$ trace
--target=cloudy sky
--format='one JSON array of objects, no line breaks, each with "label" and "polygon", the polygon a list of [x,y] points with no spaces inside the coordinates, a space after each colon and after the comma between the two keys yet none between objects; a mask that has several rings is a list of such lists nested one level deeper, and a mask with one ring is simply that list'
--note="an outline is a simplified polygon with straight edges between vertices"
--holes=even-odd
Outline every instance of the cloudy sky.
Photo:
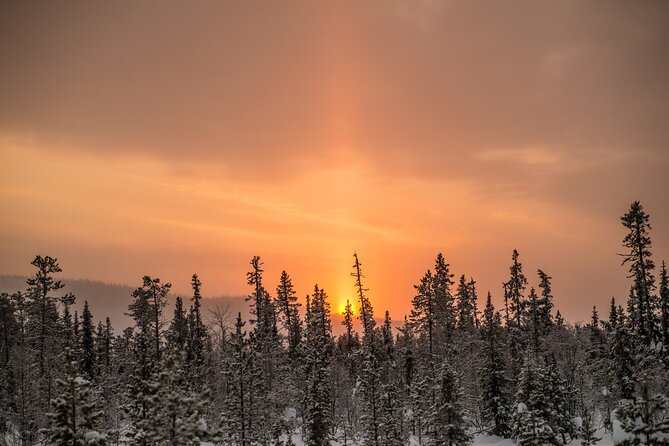
[{"label": "cloudy sky", "polygon": [[80,1],[8,2],[0,3],[0,272],[30,273],[29,261],[37,252],[59,257],[65,275],[138,285],[142,274],[158,275],[186,292],[191,272],[200,273],[207,294],[246,294],[244,273],[253,254],[264,258],[269,289],[273,289],[283,268],[291,274],[302,296],[317,283],[326,288],[337,307],[353,294],[349,273],[354,249],[361,257],[374,303],[400,319],[409,307],[414,285],[441,250],[456,273],[475,277],[481,294],[489,289],[498,304],[513,248],[517,248],[533,285],[539,266],[553,276],[557,306],[572,320],[587,319],[591,305],[605,306],[612,295],[625,298],[629,286],[618,255],[624,231],[618,220],[633,200],[640,200],[651,215],[656,260],[669,259],[669,9],[667,2],[564,1],[389,1],[285,2],[125,2]]}]

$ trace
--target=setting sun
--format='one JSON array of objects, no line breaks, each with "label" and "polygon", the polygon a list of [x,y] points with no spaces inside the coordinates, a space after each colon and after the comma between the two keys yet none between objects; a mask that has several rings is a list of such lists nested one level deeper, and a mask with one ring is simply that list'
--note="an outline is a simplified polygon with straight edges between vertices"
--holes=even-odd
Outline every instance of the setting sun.
[{"label": "setting sun", "polygon": [[[337,306],[337,314],[342,315],[344,314],[346,310],[347,302],[351,302],[349,301],[341,301]],[[351,310],[352,314],[356,314],[355,308],[355,304],[354,306],[352,302],[351,304]]]}]

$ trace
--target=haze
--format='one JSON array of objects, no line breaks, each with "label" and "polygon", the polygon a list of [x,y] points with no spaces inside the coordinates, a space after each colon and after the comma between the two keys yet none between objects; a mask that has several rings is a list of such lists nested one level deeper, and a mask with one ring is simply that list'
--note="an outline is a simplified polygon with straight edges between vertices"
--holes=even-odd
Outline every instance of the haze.
[{"label": "haze", "polygon": [[186,292],[193,271],[202,277],[205,294],[246,294],[245,272],[253,254],[264,258],[268,289],[273,290],[282,269],[289,271],[302,297],[317,283],[327,290],[336,307],[353,295],[352,252],[359,252],[376,312],[388,308],[396,320],[408,312],[415,284],[441,250],[455,273],[475,277],[480,295],[489,289],[499,304],[513,249],[518,249],[532,285],[539,266],[553,277],[556,306],[572,321],[587,319],[592,304],[605,308],[612,295],[625,300],[630,285],[617,253],[625,232],[618,220],[633,200],[640,200],[652,218],[655,261],[669,260],[669,124],[669,4],[665,2],[579,2],[573,1],[459,2],[409,1],[359,2],[146,2],[47,1],[0,3],[0,272],[29,274],[35,253],[59,257],[65,276],[139,285],[143,274],[158,276]]}]

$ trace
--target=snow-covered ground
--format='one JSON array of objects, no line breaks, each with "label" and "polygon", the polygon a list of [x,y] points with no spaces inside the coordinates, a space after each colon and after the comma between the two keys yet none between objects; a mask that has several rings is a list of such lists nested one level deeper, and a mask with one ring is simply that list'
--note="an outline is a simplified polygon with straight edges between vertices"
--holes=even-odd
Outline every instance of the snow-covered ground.
[{"label": "snow-covered ground", "polygon": [[[497,436],[481,435],[476,435],[471,446],[516,446],[514,441],[510,439],[505,439]],[[599,446],[614,446],[614,440],[611,435],[603,432],[598,432],[598,436],[602,438],[597,444]],[[304,442],[299,434],[294,434],[291,439],[296,446],[304,446]],[[416,446],[419,444],[417,438],[411,437],[409,444],[411,446]],[[568,444],[571,446],[581,446],[581,441],[577,439]],[[333,441],[330,446],[343,446],[343,443]],[[352,442],[348,442],[347,446],[357,446],[357,443]],[[213,443],[202,443],[202,446],[213,446]]]}]

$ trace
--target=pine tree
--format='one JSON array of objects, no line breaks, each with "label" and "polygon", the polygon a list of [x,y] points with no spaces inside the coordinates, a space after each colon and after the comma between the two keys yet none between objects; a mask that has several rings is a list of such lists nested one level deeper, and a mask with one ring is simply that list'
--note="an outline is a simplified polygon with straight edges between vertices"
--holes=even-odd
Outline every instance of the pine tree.
[{"label": "pine tree", "polygon": [[[42,418],[44,413],[39,390],[39,369],[34,358],[34,352],[29,337],[28,311],[29,305],[27,295],[19,291],[10,296],[15,313],[15,319],[17,324],[15,352],[13,370],[9,377],[13,377],[15,394],[13,398],[6,400],[11,409],[7,415],[7,420],[16,427],[16,443],[22,445],[32,444],[37,440],[38,422],[44,421]],[[12,379],[8,379],[6,383],[6,389],[11,390]]]},{"label": "pine tree", "polygon": [[57,357],[61,351],[64,341],[59,320],[58,305],[73,305],[75,298],[71,293],[57,298],[53,293],[63,288],[62,282],[54,279],[54,274],[62,272],[57,260],[49,256],[42,257],[38,255],[31,263],[37,270],[34,276],[27,280],[26,309],[27,315],[26,324],[27,338],[32,341],[39,372],[36,383],[39,389],[38,403],[41,413],[37,424],[43,427],[45,420],[43,414],[48,411],[49,403],[52,398],[53,380],[61,363]]},{"label": "pine tree", "polygon": [[655,266],[650,249],[652,245],[649,233],[651,227],[649,221],[649,215],[643,210],[643,206],[636,200],[631,206],[629,212],[620,217],[622,224],[629,231],[623,241],[623,246],[630,251],[623,255],[623,265],[629,264],[629,278],[633,278],[633,302],[636,310],[635,314],[638,322],[638,334],[643,342],[648,343],[656,337],[657,331],[655,311],[657,306],[653,292],[655,288],[655,280],[652,272]]},{"label": "pine tree", "polygon": [[438,378],[436,382],[437,394],[436,404],[431,415],[432,434],[428,442],[431,445],[444,445],[453,446],[466,445],[472,442],[472,437],[466,427],[464,412],[461,402],[461,392],[455,372],[445,361],[441,366],[438,374]]},{"label": "pine tree", "polygon": [[344,312],[343,313],[343,319],[341,323],[345,328],[346,344],[347,352],[351,352],[353,347],[353,311],[352,306],[349,300],[347,299]]},{"label": "pine tree", "polygon": [[171,284],[162,284],[158,278],[154,279],[144,275],[142,287],[136,289],[133,293],[134,300],[129,306],[129,311],[135,322],[135,333],[133,337],[131,349],[133,356],[127,382],[126,402],[124,409],[131,421],[130,428],[126,435],[135,445],[144,446],[151,444],[153,428],[152,414],[155,409],[159,387],[158,376],[158,368],[161,357],[161,334],[163,323],[162,313],[166,304],[165,299],[170,288]]},{"label": "pine tree", "polygon": [[368,445],[377,446],[381,445],[382,425],[381,412],[382,400],[382,386],[380,374],[380,367],[379,360],[370,344],[376,342],[374,334],[369,334],[363,344],[363,361],[359,386],[363,402],[361,418],[361,423],[363,427],[363,434],[364,444]]},{"label": "pine tree", "polygon": [[80,372],[89,380],[95,376],[96,357],[95,352],[94,327],[91,313],[87,301],[85,301],[82,313],[80,351]]},{"label": "pine tree", "polygon": [[153,403],[149,408],[145,434],[147,439],[153,444],[161,444],[177,446],[199,446],[202,441],[210,440],[213,436],[205,420],[204,416],[208,403],[208,393],[199,394],[189,391],[183,364],[184,353],[168,352],[161,361],[160,372],[156,375],[155,384],[156,389]]},{"label": "pine tree", "polygon": [[669,445],[669,401],[665,395],[659,394],[651,397],[647,384],[644,380],[641,384],[640,394],[632,400],[623,400],[617,412],[622,427],[631,437],[617,444],[624,446],[638,445],[659,446]]},{"label": "pine tree", "polygon": [[104,413],[97,410],[91,396],[90,382],[77,374],[76,362],[72,357],[71,351],[67,349],[65,353],[66,367],[66,376],[64,380],[57,380],[58,386],[62,388],[62,394],[52,401],[53,410],[48,415],[50,422],[49,428],[43,431],[49,440],[49,444],[56,446],[103,446],[107,444],[106,437],[96,430],[99,420]]},{"label": "pine tree", "polygon": [[482,370],[480,374],[481,379],[483,410],[483,418],[488,426],[488,433],[506,438],[511,432],[510,420],[508,415],[510,403],[508,395],[505,360],[504,356],[503,333],[500,314],[496,312],[492,303],[490,293],[488,293],[481,329],[481,333],[483,340],[483,347],[481,352],[484,356]]},{"label": "pine tree", "polygon": [[192,388],[196,390],[202,390],[206,379],[205,374],[205,369],[208,339],[207,329],[203,321],[201,311],[201,282],[196,274],[192,274],[191,285],[193,289],[193,296],[191,300],[191,305],[188,316],[189,333],[188,342],[188,354],[187,358],[189,365],[189,382]]},{"label": "pine tree", "polygon": [[516,403],[514,407],[512,436],[519,446],[543,446],[547,443],[552,444],[558,444],[556,435],[545,416],[546,409],[550,407],[551,403],[543,392],[543,370],[528,359],[522,369],[518,382],[518,390],[516,396]]},{"label": "pine tree", "polygon": [[519,255],[518,251],[514,249],[512,256],[512,264],[510,268],[510,278],[506,285],[508,289],[509,309],[511,313],[511,320],[516,328],[522,327],[522,320],[525,307],[524,294],[528,281],[522,270],[522,264],[518,261]]},{"label": "pine tree", "polygon": [[587,411],[589,412],[583,414],[582,419],[581,425],[578,431],[578,436],[580,439],[582,446],[589,446],[594,445],[599,442],[603,438],[596,436],[596,429],[594,423],[592,411]]},{"label": "pine tree", "polygon": [[452,279],[454,275],[450,271],[450,265],[446,262],[442,253],[438,253],[435,263],[432,284],[432,292],[434,296],[435,317],[436,329],[435,333],[436,341],[437,353],[442,353],[447,343],[451,340],[452,334],[456,324],[456,317],[454,305],[454,300],[451,291],[451,287],[454,283]]},{"label": "pine tree", "polygon": [[173,352],[185,352],[190,337],[188,320],[183,305],[183,299],[178,295],[175,300],[175,304],[173,316],[167,334],[168,345]]},{"label": "pine tree", "polygon": [[410,315],[410,319],[414,330],[426,339],[428,350],[428,360],[432,362],[432,357],[435,353],[435,336],[437,321],[437,307],[434,294],[433,277],[429,269],[421,279],[419,285],[414,285],[416,293],[412,301],[412,309]]},{"label": "pine tree", "polygon": [[279,371],[280,344],[279,339],[275,306],[263,285],[263,272],[261,259],[256,256],[250,262],[252,269],[247,274],[247,283],[253,290],[246,300],[251,302],[251,314],[256,318],[251,320],[254,325],[249,337],[251,350],[249,355],[251,367],[249,371],[250,386],[248,387],[251,430],[256,442],[265,443],[269,442],[279,427],[281,412],[284,408],[280,408],[277,400],[279,393],[277,386],[280,382]]},{"label": "pine tree", "polygon": [[543,396],[549,402],[548,406],[536,407],[543,412],[543,416],[546,420],[551,428],[557,439],[556,444],[568,444],[575,435],[575,430],[572,420],[574,415],[570,411],[571,404],[569,399],[571,395],[567,387],[565,380],[559,375],[555,359],[553,357],[542,370],[540,383]]},{"label": "pine tree", "polygon": [[353,254],[355,262],[353,266],[354,270],[350,275],[355,278],[355,287],[358,299],[358,302],[360,307],[359,318],[363,326],[363,333],[365,338],[372,336],[374,328],[376,323],[374,319],[373,309],[366,293],[369,290],[363,286],[362,281],[364,277],[361,269],[362,265],[359,261],[357,253]]},{"label": "pine tree", "polygon": [[612,331],[618,328],[619,323],[618,319],[618,315],[615,298],[616,297],[612,297],[610,305],[609,314],[609,330]]},{"label": "pine tree", "polygon": [[252,444],[253,440],[251,421],[250,392],[249,372],[251,368],[248,342],[245,338],[246,332],[242,329],[246,323],[242,321],[241,313],[238,313],[235,324],[235,330],[230,340],[231,349],[230,354],[226,359],[225,372],[227,380],[228,392],[225,410],[223,414],[223,438],[227,444],[246,446]]},{"label": "pine tree", "polygon": [[163,283],[157,278],[153,278],[144,275],[142,287],[137,288],[133,293],[134,300],[129,307],[130,314],[136,322],[136,326],[144,336],[148,337],[153,346],[153,353],[155,361],[159,361],[161,357],[162,330],[164,325],[163,312],[167,304],[166,298],[171,288],[171,283]]},{"label": "pine tree", "polygon": [[330,367],[330,360],[332,345],[332,329],[329,306],[326,293],[316,285],[310,303],[309,310],[306,316],[305,357],[305,367],[306,385],[304,402],[305,410],[305,425],[307,433],[307,444],[314,446],[322,446],[329,445],[329,434],[331,422],[330,410],[331,400],[331,390],[329,381]]},{"label": "pine tree", "polygon": [[610,350],[609,356],[611,360],[610,373],[613,379],[618,397],[627,400],[633,398],[636,380],[635,371],[635,362],[633,350],[632,340],[625,324],[619,323],[617,328],[612,335],[612,341],[609,348]]},{"label": "pine tree", "polygon": [[[587,350],[587,362],[585,368],[586,372],[590,377],[593,387],[598,390],[594,392],[592,403],[599,407],[605,427],[610,428],[610,421],[612,409],[611,384],[611,378],[608,370],[609,362],[609,348],[607,336],[600,326],[602,325],[596,307],[593,306],[590,324],[588,326],[588,332],[589,344]],[[614,304],[612,308],[614,313],[614,320],[617,320],[617,311]]]},{"label": "pine tree", "polygon": [[16,393],[15,370],[14,365],[17,361],[16,355],[22,353],[18,351],[19,331],[19,324],[14,313],[15,309],[12,301],[8,293],[0,293],[0,439],[4,436],[11,418],[10,414],[14,406],[13,400]]},{"label": "pine tree", "polygon": [[659,298],[661,321],[660,329],[661,327],[661,337],[665,350],[669,353],[669,281],[665,262],[663,260],[660,277]]},{"label": "pine tree", "polygon": [[510,268],[510,277],[509,281],[505,283],[505,301],[508,301],[507,329],[509,334],[509,348],[511,355],[511,371],[513,377],[518,376],[522,363],[523,347],[523,322],[526,306],[526,302],[523,295],[527,285],[527,280],[522,270],[522,264],[518,261],[519,256],[518,251],[514,249],[512,256],[512,264]]},{"label": "pine tree", "polygon": [[527,307],[527,317],[528,321],[527,325],[529,329],[530,342],[535,358],[539,356],[542,335],[540,327],[541,323],[539,319],[539,306],[538,297],[533,286],[528,297]]},{"label": "pine tree", "polygon": [[381,328],[381,333],[382,343],[384,347],[386,358],[387,359],[392,361],[394,358],[394,340],[392,332],[392,322],[389,311],[386,310],[384,318],[384,322]]},{"label": "pine tree", "polygon": [[263,280],[262,275],[264,271],[262,267],[263,264],[259,256],[254,256],[250,262],[252,269],[251,271],[247,273],[247,284],[253,287],[253,292],[245,299],[251,303],[250,313],[256,318],[249,321],[259,327],[260,332],[266,332],[270,322],[266,318],[266,305],[268,302],[268,296],[262,282]]},{"label": "pine tree", "polygon": [[355,285],[360,307],[359,317],[364,329],[362,356],[362,366],[359,381],[359,387],[362,399],[362,411],[360,419],[363,429],[363,437],[366,444],[379,446],[381,439],[381,406],[382,386],[380,373],[379,348],[378,332],[375,328],[376,323],[374,319],[373,307],[365,292],[369,291],[364,287],[362,282],[363,276],[357,253],[354,253],[354,270],[350,275],[355,278]]},{"label": "pine tree", "polygon": [[475,294],[471,294],[476,291],[473,287],[473,279],[471,282],[467,283],[464,275],[461,275],[457,291],[457,311],[458,313],[457,328],[464,331],[471,331],[476,327],[475,308]]},{"label": "pine tree", "polygon": [[554,324],[555,323],[552,316],[553,302],[551,283],[552,278],[539,268],[538,273],[540,280],[539,287],[541,291],[537,306],[539,326],[539,331],[542,336],[546,336]]},{"label": "pine tree", "polygon": [[403,430],[403,405],[400,396],[395,368],[390,361],[385,361],[383,365],[382,373],[385,377],[381,386],[380,419],[380,432],[379,444],[383,446],[402,446],[407,442]]},{"label": "pine tree", "polygon": [[296,360],[297,351],[301,340],[299,310],[300,305],[297,301],[296,293],[290,277],[284,270],[281,275],[279,284],[276,290],[276,299],[275,299],[278,316],[288,339],[288,346],[289,356],[292,360]]}]

